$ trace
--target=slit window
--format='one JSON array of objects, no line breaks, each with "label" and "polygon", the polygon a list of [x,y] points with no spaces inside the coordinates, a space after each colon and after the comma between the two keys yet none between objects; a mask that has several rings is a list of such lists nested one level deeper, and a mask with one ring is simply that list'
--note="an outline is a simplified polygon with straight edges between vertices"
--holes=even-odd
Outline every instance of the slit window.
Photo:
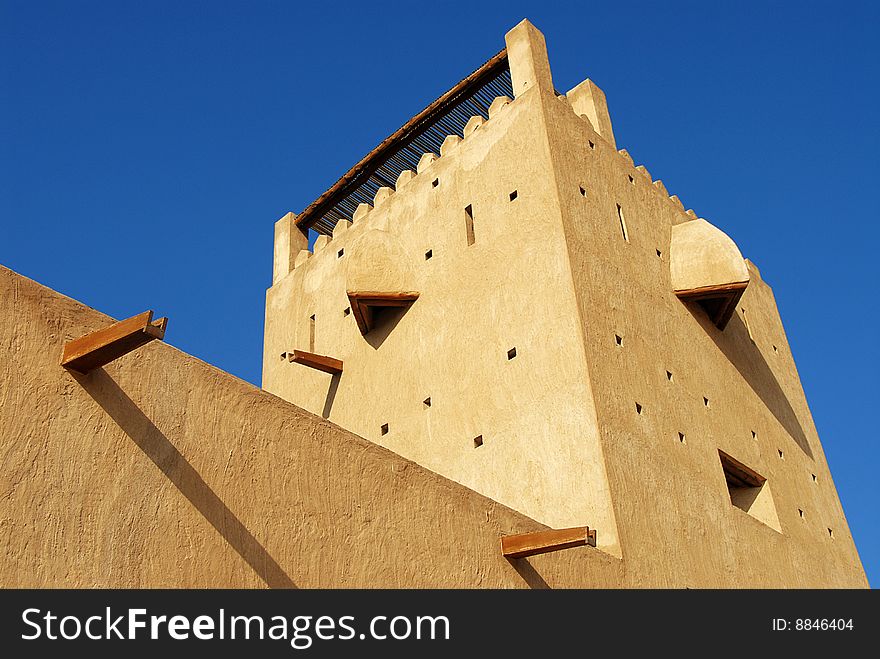
[{"label": "slit window", "polygon": [[622,235],[625,241],[629,242],[628,232],[626,223],[624,213],[620,204],[617,204],[616,207]]},{"label": "slit window", "polygon": [[466,237],[468,246],[473,245],[475,241],[474,225],[474,221],[472,205],[468,205],[465,209],[465,215]]}]

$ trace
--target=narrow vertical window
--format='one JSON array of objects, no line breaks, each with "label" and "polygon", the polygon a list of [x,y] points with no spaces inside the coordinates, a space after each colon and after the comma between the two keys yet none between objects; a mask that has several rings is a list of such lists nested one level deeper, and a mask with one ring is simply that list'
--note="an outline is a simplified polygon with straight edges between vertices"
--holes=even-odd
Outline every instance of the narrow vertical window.
[{"label": "narrow vertical window", "polygon": [[468,246],[473,245],[475,241],[474,227],[474,223],[472,205],[468,205],[465,209],[465,218],[466,226],[467,244]]},{"label": "narrow vertical window", "polygon": [[623,237],[628,243],[629,241],[628,232],[623,211],[620,205],[621,204],[617,204],[617,212]]},{"label": "narrow vertical window", "polygon": [[316,318],[315,314],[312,314],[309,319],[309,351],[313,353],[315,352],[315,348]]}]

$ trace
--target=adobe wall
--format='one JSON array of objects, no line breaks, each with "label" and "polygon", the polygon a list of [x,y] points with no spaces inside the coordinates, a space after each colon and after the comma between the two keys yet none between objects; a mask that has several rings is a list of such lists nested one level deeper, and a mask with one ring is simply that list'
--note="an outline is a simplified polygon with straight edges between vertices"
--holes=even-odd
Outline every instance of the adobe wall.
[{"label": "adobe wall", "polygon": [[561,587],[613,587],[628,583],[620,562],[593,548],[573,549],[510,563],[500,555],[500,535],[544,528],[532,520],[163,343],[154,342],[82,378],[59,367],[63,341],[106,326],[113,319],[0,266],[0,534],[0,587]]},{"label": "adobe wall", "polygon": [[[624,560],[645,582],[677,587],[775,586],[780,587],[865,587],[867,582],[832,481],[770,289],[754,266],[749,264],[750,283],[726,329],[718,330],[696,303],[682,303],[672,292],[669,264],[671,226],[694,219],[651,175],[595,132],[589,121],[575,114],[569,101],[543,92],[542,102],[578,303],[585,336],[588,363]],[[767,478],[778,517],[778,531],[731,504],[718,453],[719,448]],[[623,235],[616,205],[624,212],[628,240]]]},{"label": "adobe wall", "polygon": [[[458,142],[453,137],[438,159],[424,165],[416,176],[378,194],[374,208],[347,226],[343,222],[330,242],[320,237],[313,256],[302,254],[294,270],[277,281],[267,293],[263,388],[552,527],[587,525],[598,530],[598,544],[609,552],[619,552],[602,459],[571,275],[538,98],[527,93],[506,105],[494,104],[489,119]],[[421,293],[415,304],[362,337],[349,309],[346,287],[354,274],[372,269],[377,279],[404,278],[403,289]],[[337,379],[280,357],[293,349],[310,350],[310,316],[315,315],[314,352],[343,360],[344,372]],[[474,243],[468,245],[465,208],[473,211]],[[385,231],[387,248],[363,237]]]}]

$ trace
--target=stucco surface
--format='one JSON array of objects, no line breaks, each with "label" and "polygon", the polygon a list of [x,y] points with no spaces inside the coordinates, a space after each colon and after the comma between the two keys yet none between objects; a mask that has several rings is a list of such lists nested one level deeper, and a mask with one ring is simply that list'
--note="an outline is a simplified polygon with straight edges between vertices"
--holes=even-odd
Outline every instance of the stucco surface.
[{"label": "stucco surface", "polygon": [[0,587],[479,587],[614,586],[621,579],[621,562],[588,547],[511,563],[500,556],[500,535],[542,529],[541,525],[401,457],[158,341],[86,376],[74,376],[59,366],[63,341],[108,325],[110,318],[0,266],[0,451]]},{"label": "stucco surface", "polygon": [[[568,98],[556,94],[541,33],[525,21],[506,35],[515,100],[496,99],[488,121],[445,144],[441,158],[424,157],[418,173],[379,193],[372,210],[363,207],[350,228],[320,242],[267,291],[263,387],[547,525],[595,527],[600,549],[625,560],[622,584],[671,587],[863,586],[867,583],[819,442],[770,288],[728,235],[688,210],[625,151],[617,149],[605,96],[590,80],[575,87]],[[396,237],[420,299],[364,337],[345,313],[345,271],[338,250],[364,266],[370,255],[357,252],[357,236],[377,229]],[[750,282],[725,330],[715,328],[698,303],[679,300],[674,290]],[[281,353],[307,344],[310,315],[316,315],[316,351],[345,360],[343,375],[332,378],[280,359]],[[719,450],[766,479],[760,494],[729,491]],[[465,208],[473,214],[474,242],[467,241]],[[392,272],[379,254],[377,270]],[[750,514],[743,500],[758,502]]]}]

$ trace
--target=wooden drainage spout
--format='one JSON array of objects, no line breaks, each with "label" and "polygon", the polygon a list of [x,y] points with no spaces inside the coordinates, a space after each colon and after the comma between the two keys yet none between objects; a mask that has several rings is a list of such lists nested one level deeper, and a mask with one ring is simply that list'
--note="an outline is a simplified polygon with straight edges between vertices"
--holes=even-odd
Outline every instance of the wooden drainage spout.
[{"label": "wooden drainage spout", "polygon": [[289,362],[299,364],[334,375],[342,373],[343,369],[343,361],[334,358],[305,351],[297,350],[287,353]]},{"label": "wooden drainage spout", "polygon": [[581,546],[596,547],[596,531],[586,527],[577,527],[564,529],[555,529],[523,534],[502,536],[501,541],[502,555],[507,558],[521,558]]},{"label": "wooden drainage spout", "polygon": [[61,365],[76,373],[85,374],[110,362],[156,339],[163,339],[168,319],[163,317],[155,321],[152,320],[153,311],[147,311],[67,342],[64,345]]}]

